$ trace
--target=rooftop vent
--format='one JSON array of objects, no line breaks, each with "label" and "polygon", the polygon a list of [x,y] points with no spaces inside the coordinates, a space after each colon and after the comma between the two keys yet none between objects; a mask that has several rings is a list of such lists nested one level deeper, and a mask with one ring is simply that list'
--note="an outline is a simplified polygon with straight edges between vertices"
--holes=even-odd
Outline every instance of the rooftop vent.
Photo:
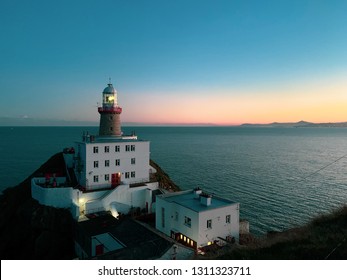
[{"label": "rooftop vent", "polygon": [[201,193],[200,196],[200,203],[205,206],[210,206],[212,201],[212,195],[205,193]]}]

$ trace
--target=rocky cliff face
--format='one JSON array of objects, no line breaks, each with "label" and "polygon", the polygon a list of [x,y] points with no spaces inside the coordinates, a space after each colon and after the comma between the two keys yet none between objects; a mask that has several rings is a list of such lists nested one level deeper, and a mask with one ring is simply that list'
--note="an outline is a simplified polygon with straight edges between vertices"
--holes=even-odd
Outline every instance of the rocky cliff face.
[{"label": "rocky cliff face", "polygon": [[0,253],[1,259],[71,259],[74,257],[73,240],[73,228],[74,222],[69,211],[40,205],[38,202],[31,198],[31,189],[30,182],[32,177],[41,176],[49,169],[50,170],[61,167],[62,159],[62,154],[58,153],[52,157],[33,174],[21,183],[15,187],[6,189],[0,197]]},{"label": "rocky cliff face", "polygon": [[160,187],[170,192],[172,192],[179,191],[180,189],[170,178],[168,174],[163,171],[159,165],[154,162],[155,161],[150,160],[150,165],[156,169],[157,171],[154,175],[154,180],[158,182]]},{"label": "rocky cliff face", "polygon": [[[74,226],[74,221],[69,211],[64,209],[58,209],[41,205],[35,200],[31,198],[31,178],[41,176],[48,172],[51,173],[63,173],[65,169],[62,152],[53,156],[28,178],[18,185],[14,187],[6,189],[0,197],[0,255],[1,259],[48,259],[52,260],[59,259],[71,259],[75,257],[73,240]],[[173,183],[168,176],[158,165],[151,161],[151,165],[158,170],[154,178],[159,181],[160,186],[170,191],[175,191],[179,190],[178,186]]]}]

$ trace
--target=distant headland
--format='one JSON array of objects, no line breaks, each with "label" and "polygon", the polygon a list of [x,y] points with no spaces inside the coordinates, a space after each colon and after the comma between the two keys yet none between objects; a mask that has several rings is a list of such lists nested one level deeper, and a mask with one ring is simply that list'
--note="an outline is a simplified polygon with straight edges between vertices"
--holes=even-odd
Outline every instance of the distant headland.
[{"label": "distant headland", "polygon": [[265,124],[256,124],[246,123],[239,126],[246,127],[347,127],[347,122],[334,122],[320,123],[316,123],[308,122],[301,120],[303,121],[295,122],[290,122],[284,123],[276,122]]}]

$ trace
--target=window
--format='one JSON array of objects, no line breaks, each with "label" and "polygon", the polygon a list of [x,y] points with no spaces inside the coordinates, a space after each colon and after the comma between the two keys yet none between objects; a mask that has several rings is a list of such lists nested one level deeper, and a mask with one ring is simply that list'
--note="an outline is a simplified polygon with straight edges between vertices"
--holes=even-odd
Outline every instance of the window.
[{"label": "window", "polygon": [[98,161],[94,161],[94,168],[98,168],[99,166],[99,162]]},{"label": "window", "polygon": [[104,179],[105,177],[105,181],[109,181],[109,174],[105,174]]},{"label": "window", "polygon": [[177,211],[175,213],[175,221],[179,221],[178,220],[179,215]]},{"label": "window", "polygon": [[162,228],[166,227],[165,226],[165,209],[163,206],[161,209],[161,216],[162,220],[161,218],[162,225]]},{"label": "window", "polygon": [[207,220],[207,228],[210,229],[212,228],[212,220],[210,219],[211,220]]},{"label": "window", "polygon": [[128,152],[130,151],[130,145],[126,145],[125,147],[125,151]]},{"label": "window", "polygon": [[133,166],[136,162],[135,158],[131,158],[131,163]]},{"label": "window", "polygon": [[231,215],[227,215],[226,218],[226,223],[231,223]]},{"label": "window", "polygon": [[118,145],[116,146],[115,147],[115,152],[120,152],[120,146]]},{"label": "window", "polygon": [[109,146],[105,146],[104,149],[104,151],[105,153],[109,153]]},{"label": "window", "polygon": [[116,166],[120,166],[120,159],[116,159],[115,162],[115,164]]},{"label": "window", "polygon": [[97,176],[96,174],[93,178],[94,183],[95,182],[98,182],[99,180],[98,174]]},{"label": "window", "polygon": [[98,153],[98,147],[96,146],[94,147],[93,148],[93,153]]},{"label": "window", "polygon": [[105,160],[105,167],[109,167],[109,160]]},{"label": "window", "polygon": [[130,172],[125,172],[125,178],[127,178],[128,179],[130,174],[128,173]]},{"label": "window", "polygon": [[190,218],[186,216],[185,215],[184,224],[185,225],[189,227],[191,227],[191,218]]},{"label": "window", "polygon": [[135,151],[135,145],[131,145],[131,151]]},{"label": "window", "polygon": [[131,174],[131,178],[135,178],[135,171],[132,171]]}]

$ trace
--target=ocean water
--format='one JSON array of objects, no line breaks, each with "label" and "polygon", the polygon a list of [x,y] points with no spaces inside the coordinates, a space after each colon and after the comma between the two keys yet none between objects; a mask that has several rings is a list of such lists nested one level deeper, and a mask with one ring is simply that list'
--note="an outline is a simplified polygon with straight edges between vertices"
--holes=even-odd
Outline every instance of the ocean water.
[{"label": "ocean water", "polygon": [[[249,220],[251,233],[263,234],[268,231],[283,230],[303,224],[316,216],[330,211],[347,203],[347,129],[343,128],[257,128],[233,127],[144,127],[122,127],[125,134],[135,131],[139,138],[151,141],[151,158],[159,164],[182,189],[190,189],[198,186],[208,191],[240,203],[240,217]],[[96,134],[98,127],[0,127],[0,190],[20,183],[51,156],[81,139],[83,131]]]}]

